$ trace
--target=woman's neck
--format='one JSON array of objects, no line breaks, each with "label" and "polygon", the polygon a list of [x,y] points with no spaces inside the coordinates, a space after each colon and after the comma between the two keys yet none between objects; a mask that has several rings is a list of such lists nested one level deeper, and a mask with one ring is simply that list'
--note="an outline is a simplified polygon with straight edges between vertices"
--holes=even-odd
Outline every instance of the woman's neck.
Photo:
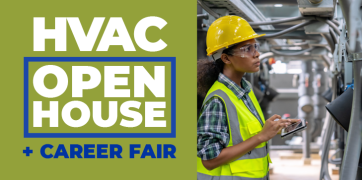
[{"label": "woman's neck", "polygon": [[241,81],[243,76],[245,73],[246,72],[241,72],[235,71],[228,69],[224,69],[223,74],[233,81],[239,86],[242,87],[241,85]]}]

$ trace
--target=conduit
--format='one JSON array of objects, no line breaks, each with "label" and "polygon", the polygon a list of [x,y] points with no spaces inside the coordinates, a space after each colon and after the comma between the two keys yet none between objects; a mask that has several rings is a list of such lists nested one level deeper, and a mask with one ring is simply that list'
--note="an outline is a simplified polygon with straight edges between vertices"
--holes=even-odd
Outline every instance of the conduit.
[{"label": "conduit", "polygon": [[332,27],[335,32],[339,35],[341,34],[341,33],[338,27],[330,20],[325,20],[326,23],[331,27]]},{"label": "conduit", "polygon": [[334,19],[331,21],[336,24],[338,27],[340,25],[338,21]]},{"label": "conduit", "polygon": [[331,61],[329,57],[327,55],[323,55],[322,58],[322,60],[326,63],[328,70],[330,67]]},{"label": "conduit", "polygon": [[[323,128],[326,128],[324,133],[322,133],[322,138],[323,138],[322,142],[326,142],[327,143],[323,143],[322,146],[321,151],[322,149],[321,158],[321,163],[320,178],[318,179],[331,180],[331,178],[329,174],[328,165],[328,158],[330,146],[330,142],[333,131],[334,125],[335,127],[335,122],[332,118],[330,114],[331,113],[326,112],[325,124]],[[335,74],[332,79],[332,91],[333,89],[332,101],[336,98],[337,94],[336,95],[337,89],[337,79]]]},{"label": "conduit", "polygon": [[197,17],[197,19],[206,19],[207,21],[208,17],[208,14],[198,14]]},{"label": "conduit", "polygon": [[333,53],[335,48],[335,44],[331,36],[332,35],[326,34],[321,34],[321,36],[325,39],[326,39],[327,42],[329,46],[332,53]]},{"label": "conduit", "polygon": [[340,179],[347,180],[352,179],[356,179],[357,171],[358,169],[359,157],[361,150],[361,130],[360,126],[361,106],[361,93],[362,89],[361,82],[362,76],[361,78],[362,61],[354,61],[353,64],[354,77],[355,83],[353,93],[353,98],[351,116],[346,145],[341,171]]},{"label": "conduit", "polygon": [[269,47],[291,47],[302,46],[310,44],[307,42],[303,42],[301,43],[288,44],[282,45],[272,45]]},{"label": "conduit", "polygon": [[[339,44],[339,40],[336,34],[332,28],[330,26],[329,30],[334,42],[334,44]],[[346,48],[347,51],[350,52],[350,50],[348,42],[345,42]],[[333,50],[332,52],[334,52]]]},{"label": "conduit", "polygon": [[290,32],[302,27],[303,27],[312,23],[314,21],[307,21],[302,23],[301,23],[291,27],[279,32],[272,34],[268,34],[262,37],[267,38],[274,38]]},{"label": "conduit", "polygon": [[248,23],[252,26],[265,25],[278,24],[288,22],[300,20],[307,19],[311,19],[315,20],[315,17],[305,17],[301,16],[299,17],[295,17],[289,18],[278,20],[273,21],[259,22],[250,22]]},{"label": "conduit", "polygon": [[271,49],[272,52],[278,55],[289,56],[303,55],[305,52],[308,52],[314,49],[314,47],[310,48],[297,52],[289,53],[287,53],[281,52],[274,49]]},{"label": "conduit", "polygon": [[332,38],[334,42],[334,44],[338,44],[339,40],[338,40],[337,36],[334,31],[330,26],[329,29],[329,30]]}]

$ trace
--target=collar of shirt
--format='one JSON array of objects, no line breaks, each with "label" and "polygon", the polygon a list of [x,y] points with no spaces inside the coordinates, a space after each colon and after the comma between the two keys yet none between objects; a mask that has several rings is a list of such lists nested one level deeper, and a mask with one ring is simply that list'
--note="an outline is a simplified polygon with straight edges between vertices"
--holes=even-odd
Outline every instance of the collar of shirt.
[{"label": "collar of shirt", "polygon": [[220,73],[218,77],[218,81],[221,83],[222,83],[227,87],[240,99],[246,94],[248,94],[250,91],[250,87],[246,80],[243,78],[242,77],[241,83],[244,88],[242,88],[235,83],[235,82],[231,80],[226,76],[224,74]]}]

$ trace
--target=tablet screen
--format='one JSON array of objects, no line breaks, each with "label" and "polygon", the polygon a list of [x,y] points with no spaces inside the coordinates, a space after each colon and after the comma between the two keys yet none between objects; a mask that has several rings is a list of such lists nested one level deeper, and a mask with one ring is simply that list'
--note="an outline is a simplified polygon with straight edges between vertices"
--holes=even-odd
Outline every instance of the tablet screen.
[{"label": "tablet screen", "polygon": [[299,129],[301,127],[303,127],[303,124],[301,120],[300,122],[294,123],[284,129],[284,133],[288,133],[294,131],[292,130]]}]

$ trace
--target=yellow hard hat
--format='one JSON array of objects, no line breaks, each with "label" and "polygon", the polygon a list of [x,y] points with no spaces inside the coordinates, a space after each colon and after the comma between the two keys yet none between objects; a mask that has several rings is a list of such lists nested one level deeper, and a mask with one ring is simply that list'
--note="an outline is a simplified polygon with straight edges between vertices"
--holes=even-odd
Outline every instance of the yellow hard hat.
[{"label": "yellow hard hat", "polygon": [[230,16],[225,16],[218,19],[214,21],[208,29],[206,41],[207,45],[207,55],[209,56],[213,54],[219,50],[224,48],[228,48],[231,45],[251,39],[260,37],[266,34],[259,35],[255,33],[255,32],[246,20],[238,16],[228,15]]}]

